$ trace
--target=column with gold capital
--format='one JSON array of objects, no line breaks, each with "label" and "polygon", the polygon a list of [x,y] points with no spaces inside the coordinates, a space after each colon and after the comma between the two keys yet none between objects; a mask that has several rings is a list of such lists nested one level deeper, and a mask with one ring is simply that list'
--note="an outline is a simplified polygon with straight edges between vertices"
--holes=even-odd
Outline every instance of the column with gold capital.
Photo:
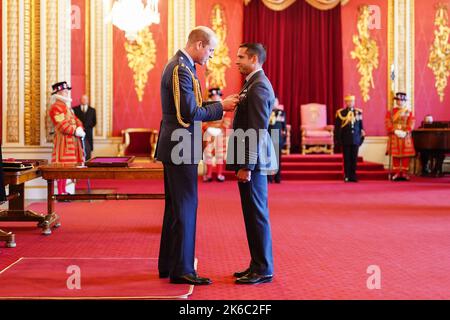
[{"label": "column with gold capital", "polygon": [[3,20],[3,60],[8,62],[2,65],[4,83],[3,92],[4,117],[2,117],[3,125],[3,150],[6,157],[50,157],[51,145],[50,125],[47,121],[46,111],[49,104],[49,99],[51,91],[51,84],[62,79],[70,81],[71,58],[70,53],[70,0],[25,0],[21,1],[5,0],[2,2]]},{"label": "column with gold capital", "polygon": [[410,106],[414,111],[414,38],[415,31],[414,28],[415,24],[414,19],[414,0],[389,0],[389,17],[388,40],[389,52],[388,75],[395,74],[394,80],[389,76],[388,83],[389,106],[392,106],[394,93],[399,91],[407,93]]},{"label": "column with gold capital", "polygon": [[169,59],[175,54],[177,50],[184,48],[189,33],[196,23],[195,21],[196,1],[194,0],[169,0],[168,11],[168,57]]},{"label": "column with gold capital", "polygon": [[112,135],[113,87],[113,33],[112,25],[109,17],[112,5],[112,0],[106,0],[101,1],[87,0],[87,6],[89,21],[88,50],[88,59],[87,63],[89,67],[86,80],[91,86],[87,89],[90,93],[90,103],[96,109],[97,117],[97,124],[95,127],[95,137],[106,139]]}]

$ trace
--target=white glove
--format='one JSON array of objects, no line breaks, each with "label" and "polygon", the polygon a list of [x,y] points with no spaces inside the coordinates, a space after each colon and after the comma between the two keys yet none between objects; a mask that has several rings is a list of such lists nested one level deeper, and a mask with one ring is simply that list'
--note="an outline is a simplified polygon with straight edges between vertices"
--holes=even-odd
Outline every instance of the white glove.
[{"label": "white glove", "polygon": [[220,135],[222,131],[221,130],[220,128],[210,127],[208,127],[206,131],[207,131],[210,136],[216,137]]},{"label": "white glove", "polygon": [[75,136],[79,137],[83,139],[84,139],[84,138],[86,134],[82,127],[77,127],[76,129]]},{"label": "white glove", "polygon": [[400,138],[405,138],[407,136],[407,132],[402,130],[398,130],[398,129],[394,131],[395,135]]}]

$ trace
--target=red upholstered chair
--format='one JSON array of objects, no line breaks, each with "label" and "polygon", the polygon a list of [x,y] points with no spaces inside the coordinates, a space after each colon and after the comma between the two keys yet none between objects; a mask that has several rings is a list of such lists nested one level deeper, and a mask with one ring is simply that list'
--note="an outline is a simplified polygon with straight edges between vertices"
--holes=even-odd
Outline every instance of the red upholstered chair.
[{"label": "red upholstered chair", "polygon": [[302,147],[302,154],[315,153],[324,153],[333,154],[334,144],[334,125],[327,125],[327,113],[326,106],[322,104],[311,103],[309,104],[301,105],[301,117]]},{"label": "red upholstered chair", "polygon": [[122,135],[122,142],[119,146],[119,156],[128,156],[145,157],[149,158],[153,160],[154,158],[158,136],[158,131],[153,129],[143,128],[129,128],[121,131]]}]

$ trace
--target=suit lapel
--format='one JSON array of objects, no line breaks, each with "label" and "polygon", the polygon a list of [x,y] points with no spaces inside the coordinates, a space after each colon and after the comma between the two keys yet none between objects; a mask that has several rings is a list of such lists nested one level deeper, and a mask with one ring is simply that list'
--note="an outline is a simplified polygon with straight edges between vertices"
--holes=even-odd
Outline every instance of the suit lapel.
[{"label": "suit lapel", "polygon": [[87,114],[87,113],[88,112],[84,113],[82,108],[80,105],[80,114],[82,122],[84,122],[86,118]]},{"label": "suit lapel", "polygon": [[247,81],[245,83],[241,90],[240,94],[244,92],[250,85],[251,84],[255,81],[260,74],[264,74],[264,72],[263,70],[259,70],[259,71],[252,75],[252,77]]}]

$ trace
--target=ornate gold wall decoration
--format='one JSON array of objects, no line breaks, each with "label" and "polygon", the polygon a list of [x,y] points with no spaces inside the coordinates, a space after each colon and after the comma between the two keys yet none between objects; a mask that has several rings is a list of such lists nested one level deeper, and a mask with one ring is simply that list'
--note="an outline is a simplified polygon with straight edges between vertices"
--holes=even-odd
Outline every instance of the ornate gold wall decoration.
[{"label": "ornate gold wall decoration", "polygon": [[7,90],[6,97],[7,101],[6,108],[6,141],[9,143],[19,143],[19,60],[19,5],[18,1],[8,1],[7,6],[7,67]]},{"label": "ornate gold wall decoration", "polygon": [[431,47],[428,66],[433,72],[435,77],[435,85],[441,102],[444,102],[445,90],[448,84],[448,78],[450,74],[450,42],[449,44],[450,28],[448,25],[448,10],[447,6],[443,4],[439,4],[437,10],[434,23],[437,29],[434,32],[435,38]]},{"label": "ornate gold wall decoration", "polygon": [[225,72],[230,67],[231,61],[229,54],[229,49],[226,43],[227,29],[226,19],[224,9],[220,4],[215,4],[212,10],[211,17],[212,30],[214,30],[218,38],[218,43],[214,55],[207,63],[206,76],[206,88],[225,88],[226,86]]},{"label": "ornate gold wall decoration", "polygon": [[153,69],[156,61],[156,45],[151,32],[148,27],[139,32],[136,41],[132,42],[125,42],[125,49],[127,53],[128,63],[134,74],[135,88],[139,101],[142,102],[145,88],[148,80],[148,74],[151,69]]},{"label": "ornate gold wall decoration", "polygon": [[378,47],[375,40],[371,39],[369,32],[369,24],[370,12],[368,6],[361,6],[357,25],[358,31],[358,35],[353,35],[353,42],[355,45],[355,49],[351,53],[351,57],[358,60],[357,69],[361,76],[359,83],[361,92],[364,102],[366,102],[370,99],[369,90],[375,87],[373,79],[373,71],[378,68],[379,62],[378,58],[379,54]]},{"label": "ornate gold wall decoration", "polygon": [[40,145],[40,58],[40,0],[25,0],[24,21],[24,77],[25,81],[24,90],[24,125],[25,145]]}]

